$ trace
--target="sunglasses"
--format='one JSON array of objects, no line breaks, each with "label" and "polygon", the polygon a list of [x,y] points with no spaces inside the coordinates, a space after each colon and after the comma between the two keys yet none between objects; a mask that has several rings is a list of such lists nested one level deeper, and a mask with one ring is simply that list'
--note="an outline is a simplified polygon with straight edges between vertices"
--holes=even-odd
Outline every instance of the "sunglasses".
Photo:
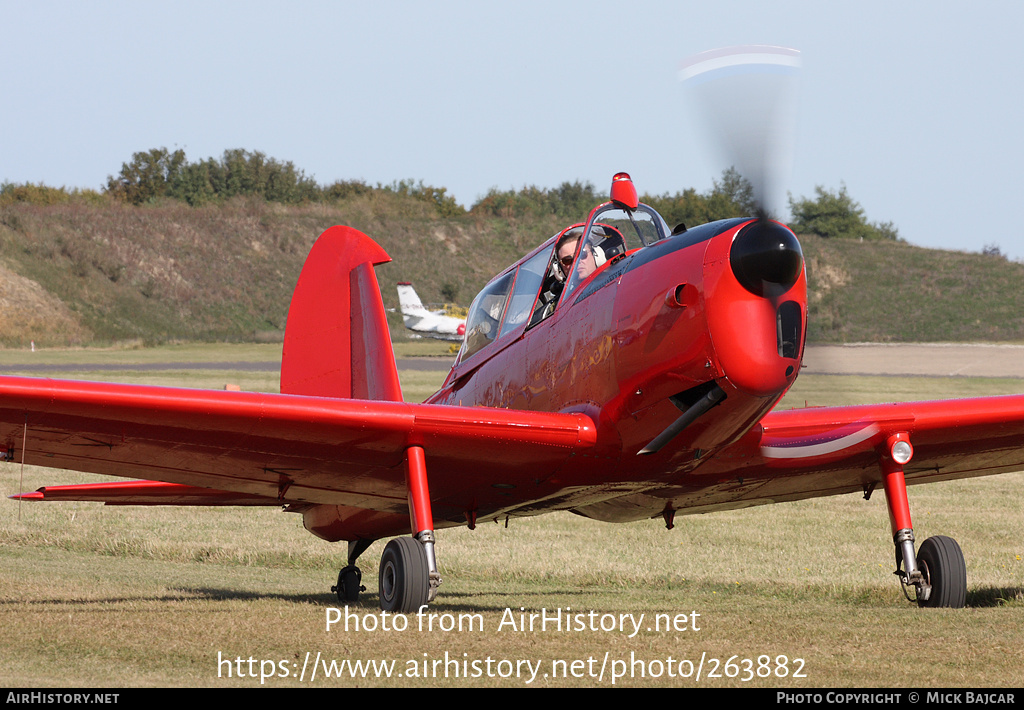
[{"label": "sunglasses", "polygon": [[[569,267],[571,266],[575,257],[571,255],[559,259],[559,262],[562,266]],[[589,245],[586,245],[583,250],[584,257],[591,255],[591,249]]]}]

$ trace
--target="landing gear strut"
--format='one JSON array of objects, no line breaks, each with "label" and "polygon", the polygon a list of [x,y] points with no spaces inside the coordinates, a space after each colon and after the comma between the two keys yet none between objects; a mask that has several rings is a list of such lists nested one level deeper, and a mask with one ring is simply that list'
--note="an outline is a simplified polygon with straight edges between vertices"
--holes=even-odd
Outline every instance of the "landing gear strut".
[{"label": "landing gear strut", "polygon": [[[922,607],[940,607],[963,608],[966,600],[966,567],[960,547],[951,537],[939,536],[926,539],[915,556],[914,549],[915,540],[910,515],[909,504],[903,467],[914,456],[908,433],[902,432],[888,437],[880,462],[895,547],[896,567],[895,574],[899,577],[906,597]],[[914,590],[913,599],[908,591],[912,586]]]},{"label": "landing gear strut", "polygon": [[435,599],[441,581],[435,556],[433,524],[426,470],[425,453],[422,447],[413,445],[406,448],[406,474],[410,519],[413,538],[398,538],[389,542],[382,556],[379,577],[379,598],[381,610],[404,613],[414,612]]},{"label": "landing gear strut", "polygon": [[[434,536],[424,451],[419,445],[406,448],[406,473],[410,518],[413,536],[393,539],[387,544],[381,558],[379,573],[379,604],[383,611],[411,614],[435,599],[441,581],[434,551]],[[355,603],[358,599],[358,594],[366,589],[361,584],[361,571],[354,564],[358,557],[374,540],[360,539],[349,543],[348,566],[339,571],[338,584],[332,588],[341,603]]]}]

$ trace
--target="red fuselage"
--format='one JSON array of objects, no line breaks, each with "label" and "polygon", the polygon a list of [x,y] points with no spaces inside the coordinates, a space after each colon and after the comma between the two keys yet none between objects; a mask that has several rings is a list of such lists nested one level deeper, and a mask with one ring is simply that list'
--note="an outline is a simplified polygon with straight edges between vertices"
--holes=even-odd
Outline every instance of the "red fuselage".
[{"label": "red fuselage", "polygon": [[[597,268],[548,318],[528,328],[519,326],[468,357],[460,357],[441,390],[429,399],[431,403],[587,414],[597,425],[598,444],[592,456],[579,456],[555,474],[571,498],[586,506],[580,487],[611,486],[617,494],[661,484],[681,485],[692,470],[742,436],[772,408],[798,376],[806,321],[806,282],[802,266],[795,282],[781,293],[756,294],[739,282],[731,261],[734,239],[752,220],[729,220],[699,227],[626,254]],[[725,398],[654,455],[638,456],[640,450],[678,418],[688,402],[714,382],[725,392]],[[552,247],[549,242],[520,262]]]}]

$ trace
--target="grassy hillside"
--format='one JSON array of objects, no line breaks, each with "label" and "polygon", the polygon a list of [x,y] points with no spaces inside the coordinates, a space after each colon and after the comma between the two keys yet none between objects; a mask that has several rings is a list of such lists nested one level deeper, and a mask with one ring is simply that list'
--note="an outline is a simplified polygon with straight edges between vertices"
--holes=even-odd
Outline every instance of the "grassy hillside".
[{"label": "grassy hillside", "polygon": [[[194,208],[175,201],[136,207],[109,201],[77,200],[54,205],[10,204],[0,207],[0,346],[14,347],[101,344],[122,341],[244,341],[281,337],[291,293],[305,257],[318,234],[334,224],[347,224],[365,232],[381,243],[395,261],[377,270],[386,306],[396,308],[395,281],[413,281],[425,302],[442,302],[442,290],[456,290],[458,301],[466,305],[489,277],[559,229],[557,217],[498,219],[470,214],[442,218],[430,204],[398,194],[374,192],[331,204],[288,206],[239,197],[225,205]],[[922,249],[894,242],[863,242],[803,238],[811,289],[811,339],[820,342],[870,341],[1024,340],[1024,266],[997,257]],[[401,335],[400,319],[395,318],[396,334]]]},{"label": "grassy hillside", "polygon": [[307,252],[322,231],[335,224],[348,224],[369,234],[383,245],[395,261],[377,271],[387,307],[397,308],[396,281],[413,281],[426,302],[440,301],[446,283],[457,289],[459,301],[468,302],[488,278],[555,231],[556,224],[531,223],[528,227],[469,218],[441,219],[427,203],[400,196],[377,193],[353,198],[339,205],[284,206],[241,197],[226,205],[197,208],[170,201],[163,205],[136,207],[115,203],[96,205],[79,202],[45,206],[18,203],[0,208],[0,310],[5,326],[0,334],[0,346],[26,347],[32,339],[39,345],[96,344],[127,340],[162,342],[173,340],[247,340],[279,336],[284,327],[291,295]]},{"label": "grassy hillside", "polygon": [[809,282],[809,339],[816,342],[921,342],[1024,341],[1024,264],[1011,262],[999,256],[920,248],[894,241],[860,241],[802,236]]}]

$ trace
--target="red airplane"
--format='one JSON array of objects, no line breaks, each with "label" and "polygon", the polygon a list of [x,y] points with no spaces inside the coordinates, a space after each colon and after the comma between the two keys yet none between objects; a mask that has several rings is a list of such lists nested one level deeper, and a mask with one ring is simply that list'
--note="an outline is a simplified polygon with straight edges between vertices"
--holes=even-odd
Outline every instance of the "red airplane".
[{"label": "red airplane", "polygon": [[14,498],[154,505],[278,505],[302,515],[305,529],[328,541],[348,541],[348,560],[335,588],[341,601],[354,601],[363,588],[356,560],[374,540],[388,538],[379,569],[379,602],[386,611],[411,612],[434,599],[440,579],[435,553],[435,529],[560,510],[614,523],[662,517],[670,529],[676,516],[848,493],[870,494],[881,483],[890,513],[898,576],[908,597],[923,606],[963,607],[967,576],[959,544],[945,536],[929,538],[916,551],[906,485],[1024,470],[1024,396],[772,411],[800,371],[806,331],[806,282],[801,247],[788,227],[766,218],[731,219],[672,231],[654,210],[640,202],[628,174],[613,177],[610,201],[595,208],[584,222],[555,235],[494,278],[470,306],[464,344],[441,390],[421,405],[403,402],[375,268],[390,259],[370,238],[348,227],[332,227],[317,240],[301,273],[289,311],[281,371],[281,394],[196,390],[9,377],[0,378],[0,443],[7,461],[153,480],[43,488]]}]

